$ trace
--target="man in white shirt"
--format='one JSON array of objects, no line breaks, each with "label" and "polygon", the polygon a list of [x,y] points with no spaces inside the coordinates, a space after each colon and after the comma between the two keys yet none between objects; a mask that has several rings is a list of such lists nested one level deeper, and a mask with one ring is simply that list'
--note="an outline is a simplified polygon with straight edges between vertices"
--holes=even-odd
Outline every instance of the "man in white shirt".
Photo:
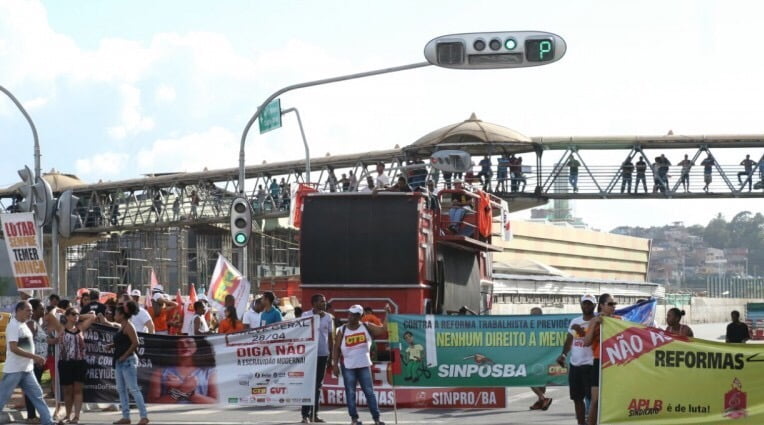
[{"label": "man in white shirt", "polygon": [[334,337],[334,317],[326,311],[327,302],[324,295],[320,294],[314,294],[311,298],[312,309],[302,314],[302,318],[315,316],[319,316],[319,333],[317,358],[316,389],[315,402],[313,406],[309,405],[303,405],[301,410],[302,416],[302,423],[322,423],[326,421],[318,417],[320,391],[327,366],[328,359],[333,347]]},{"label": "man in white shirt", "polygon": [[242,319],[245,329],[251,329],[255,328],[260,327],[261,319],[261,314],[263,307],[262,303],[261,298],[256,298],[251,305],[252,309],[247,311],[244,315]]},{"label": "man in white shirt", "polygon": [[375,188],[379,190],[386,189],[390,185],[388,176],[384,174],[385,169],[385,165],[382,163],[377,163],[377,171],[378,175],[375,182]]},{"label": "man in white shirt", "polygon": [[21,301],[16,304],[14,317],[10,321],[6,329],[7,352],[3,372],[3,376],[0,382],[0,406],[5,406],[15,388],[20,387],[38,412],[41,425],[53,425],[50,412],[43,398],[42,390],[35,377],[33,371],[35,363],[41,366],[45,364],[45,358],[35,354],[33,335],[26,322],[30,320],[32,312],[32,306],[26,301]]},{"label": "man in white shirt", "polygon": [[572,319],[569,326],[568,333],[562,352],[557,361],[562,367],[566,367],[566,361],[570,352],[569,360],[570,364],[568,371],[570,397],[574,404],[578,424],[586,424],[585,399],[591,392],[591,377],[593,365],[593,354],[591,346],[584,346],[584,340],[589,323],[594,316],[594,310],[598,300],[592,295],[584,295],[581,299],[582,316]]},{"label": "man in white shirt", "polygon": [[130,320],[134,326],[137,332],[140,332],[153,334],[155,331],[153,321],[149,313],[140,303],[141,291],[137,289],[134,289],[131,294],[132,300],[139,306],[139,310],[137,314],[131,316]]}]

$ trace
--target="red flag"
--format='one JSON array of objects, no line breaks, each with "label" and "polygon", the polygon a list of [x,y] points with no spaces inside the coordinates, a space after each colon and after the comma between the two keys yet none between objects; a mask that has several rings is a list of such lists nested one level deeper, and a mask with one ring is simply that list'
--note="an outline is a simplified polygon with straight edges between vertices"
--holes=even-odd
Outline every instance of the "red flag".
[{"label": "red flag", "polygon": [[301,218],[304,201],[304,198],[310,193],[317,192],[317,189],[311,185],[305,184],[299,184],[292,196],[292,201],[290,207],[290,211],[289,224],[299,229],[301,225]]},{"label": "red flag", "polygon": [[197,296],[194,285],[191,285],[189,290],[188,303],[187,311],[194,313],[195,311],[193,305],[198,299]]},{"label": "red flag", "polygon": [[152,267],[150,274],[150,286],[147,290],[147,295],[144,302],[145,308],[151,313],[153,319],[153,314],[151,298],[153,295],[153,289],[159,285],[158,280],[155,273]]},{"label": "red flag", "polygon": [[150,274],[150,289],[153,290],[159,283],[153,268],[152,267]]},{"label": "red flag", "polygon": [[176,295],[176,300],[175,300],[178,305],[171,310],[170,315],[171,319],[168,325],[170,335],[176,335],[180,334],[183,323],[183,319],[184,313],[182,297],[180,289],[178,289]]}]

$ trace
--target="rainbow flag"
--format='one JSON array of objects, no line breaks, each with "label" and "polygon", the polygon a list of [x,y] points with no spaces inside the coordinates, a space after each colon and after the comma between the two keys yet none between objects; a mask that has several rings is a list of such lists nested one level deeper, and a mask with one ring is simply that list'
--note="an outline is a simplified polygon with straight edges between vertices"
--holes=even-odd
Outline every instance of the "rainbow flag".
[{"label": "rainbow flag", "polygon": [[250,293],[251,283],[221,254],[219,254],[207,293],[208,300],[213,308],[217,310],[220,317],[224,314],[224,309],[225,297],[230,294],[234,296],[237,313],[240,319],[246,311]]}]

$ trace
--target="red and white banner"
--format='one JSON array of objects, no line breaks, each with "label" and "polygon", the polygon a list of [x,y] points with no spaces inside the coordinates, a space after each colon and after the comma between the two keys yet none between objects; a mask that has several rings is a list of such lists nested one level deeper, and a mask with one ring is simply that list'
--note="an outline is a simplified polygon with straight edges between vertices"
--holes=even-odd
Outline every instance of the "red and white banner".
[{"label": "red and white banner", "polygon": [[[506,408],[506,388],[502,387],[469,388],[453,387],[400,387],[394,388],[391,384],[391,375],[390,364],[378,362],[372,366],[372,375],[374,391],[380,407],[392,407],[397,397],[397,408]],[[347,404],[344,385],[341,377],[334,377],[328,370],[320,394],[320,402],[325,405],[343,406]],[[356,390],[356,398],[358,406],[367,406],[366,398],[359,385]]]},{"label": "red and white banner", "polygon": [[18,289],[49,289],[50,285],[41,248],[38,242],[38,234],[39,230],[35,224],[33,213],[27,213],[0,214],[0,220],[3,226],[4,238],[14,278]]}]

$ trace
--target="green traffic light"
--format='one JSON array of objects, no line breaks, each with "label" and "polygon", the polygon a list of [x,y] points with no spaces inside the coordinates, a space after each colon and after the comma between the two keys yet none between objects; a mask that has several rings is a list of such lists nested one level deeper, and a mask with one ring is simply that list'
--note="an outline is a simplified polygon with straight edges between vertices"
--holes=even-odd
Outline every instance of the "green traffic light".
[{"label": "green traffic light", "polygon": [[234,238],[236,243],[239,244],[245,244],[247,241],[247,235],[244,233],[243,233],[239,232],[241,233],[236,233]]},{"label": "green traffic light", "polygon": [[515,40],[511,38],[510,38],[505,41],[505,48],[509,50],[514,50],[517,46],[517,44]]}]

